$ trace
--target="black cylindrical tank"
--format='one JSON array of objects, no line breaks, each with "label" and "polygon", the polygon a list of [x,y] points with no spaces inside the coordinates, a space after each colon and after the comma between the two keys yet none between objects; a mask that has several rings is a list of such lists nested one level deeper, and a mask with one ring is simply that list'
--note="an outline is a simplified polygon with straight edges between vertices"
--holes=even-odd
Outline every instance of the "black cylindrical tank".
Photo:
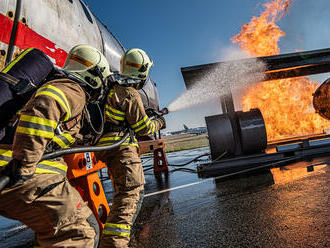
[{"label": "black cylindrical tank", "polygon": [[238,123],[241,141],[242,152],[248,154],[252,153],[259,152],[265,149],[267,145],[267,137],[265,125],[263,117],[259,109],[252,109],[247,112],[241,112],[243,111],[236,112],[237,119]]},{"label": "black cylindrical tank", "polygon": [[222,154],[226,151],[228,155],[229,154],[234,154],[236,149],[236,145],[234,137],[234,133],[232,125],[230,118],[226,113],[222,115],[218,115],[210,116],[205,117],[206,122],[208,131],[209,142],[210,146],[212,160],[216,159]]},{"label": "black cylindrical tank", "polygon": [[267,135],[264,120],[259,109],[253,109],[247,112],[238,111],[231,114],[226,114],[210,116],[205,117],[208,133],[212,160],[215,160],[225,152],[227,156],[233,156],[256,153],[263,151],[267,145]]}]

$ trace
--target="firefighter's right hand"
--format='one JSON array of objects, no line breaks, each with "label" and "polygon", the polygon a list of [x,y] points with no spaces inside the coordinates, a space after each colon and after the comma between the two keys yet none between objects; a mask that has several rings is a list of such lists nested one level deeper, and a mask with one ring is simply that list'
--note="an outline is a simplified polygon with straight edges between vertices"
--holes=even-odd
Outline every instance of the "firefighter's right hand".
[{"label": "firefighter's right hand", "polygon": [[164,117],[163,116],[159,116],[156,120],[159,124],[159,130],[165,129],[166,127],[166,122]]},{"label": "firefighter's right hand", "polygon": [[25,181],[29,179],[33,176],[33,174],[25,175],[22,174],[22,167],[20,161],[14,159],[10,161],[1,172],[1,174],[10,178],[10,180],[7,186],[5,187],[11,187],[17,184],[23,183]]}]

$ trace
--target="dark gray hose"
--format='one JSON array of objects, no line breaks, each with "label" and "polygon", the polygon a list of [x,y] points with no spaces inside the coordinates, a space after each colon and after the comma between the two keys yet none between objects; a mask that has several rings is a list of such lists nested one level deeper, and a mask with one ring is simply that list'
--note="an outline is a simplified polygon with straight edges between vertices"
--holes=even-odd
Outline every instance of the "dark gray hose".
[{"label": "dark gray hose", "polygon": [[[98,152],[106,150],[111,150],[116,148],[120,146],[129,136],[129,132],[127,132],[123,137],[122,139],[115,143],[111,145],[103,146],[98,146],[96,147],[94,146],[78,147],[67,149],[57,151],[43,155],[40,161],[43,160],[53,159],[57,157],[61,157],[61,156],[75,153],[94,152]],[[8,176],[2,175],[4,176],[0,176],[0,191],[10,182],[10,178]]]},{"label": "dark gray hose", "polygon": [[122,139],[115,143],[111,145],[103,146],[94,146],[78,147],[67,149],[61,150],[46,154],[42,156],[41,160],[44,160],[53,159],[57,157],[61,157],[61,156],[75,153],[94,152],[98,152],[106,150],[111,150],[120,146],[129,136],[129,132],[127,132],[123,137]]}]

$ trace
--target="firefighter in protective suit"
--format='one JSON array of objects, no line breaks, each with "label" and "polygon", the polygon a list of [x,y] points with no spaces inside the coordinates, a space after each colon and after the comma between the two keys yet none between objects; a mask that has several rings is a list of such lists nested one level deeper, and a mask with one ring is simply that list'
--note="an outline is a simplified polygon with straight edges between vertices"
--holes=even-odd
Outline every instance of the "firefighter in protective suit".
[{"label": "firefighter in protective suit", "polygon": [[[40,160],[45,151],[70,147],[75,141],[81,126],[81,121],[84,105],[88,102],[97,101],[100,97],[107,77],[111,74],[108,63],[103,55],[96,49],[87,45],[78,45],[71,49],[62,70],[72,76],[49,81],[38,89],[19,114],[17,127],[14,136],[14,140],[11,146],[1,146],[0,164],[5,168],[0,172],[10,177],[10,185],[0,193],[0,214],[8,218],[19,220],[35,231],[38,243],[43,247],[98,247],[99,231],[97,222],[92,212],[75,189],[71,186],[66,178],[67,165],[62,158],[55,160]],[[11,160],[8,166],[3,166]]]},{"label": "firefighter in protective suit", "polygon": [[145,182],[141,160],[138,156],[138,144],[135,136],[139,136],[152,135],[157,131],[165,127],[165,121],[163,117],[159,117],[151,120],[146,113],[140,95],[137,90],[142,88],[148,76],[150,68],[153,63],[143,50],[134,48],[125,52],[121,58],[121,64],[119,76],[112,84],[111,88],[106,100],[105,111],[105,129],[104,134],[99,141],[97,145],[109,145],[121,139],[124,134],[124,127],[130,128],[131,136],[117,149],[110,152],[104,151],[96,154],[97,158],[106,163],[110,174],[114,191],[114,197],[108,218],[103,231],[100,243],[100,247],[128,247],[130,236],[131,227],[136,218],[142,203]]}]

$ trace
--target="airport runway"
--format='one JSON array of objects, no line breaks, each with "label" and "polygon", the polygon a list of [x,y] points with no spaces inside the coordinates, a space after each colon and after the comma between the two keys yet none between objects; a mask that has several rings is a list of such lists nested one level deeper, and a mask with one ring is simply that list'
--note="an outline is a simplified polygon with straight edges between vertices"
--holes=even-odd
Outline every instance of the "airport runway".
[{"label": "airport runway", "polygon": [[[199,179],[196,174],[177,171],[156,179],[151,170],[146,173],[146,196],[139,216],[134,227],[131,247],[159,248],[196,247],[293,247],[330,247],[330,212],[329,208],[330,182],[330,168],[326,164],[307,168],[305,164],[300,163],[282,168],[278,168],[248,175],[230,178],[225,180],[205,179]],[[0,218],[0,247],[30,247],[33,239],[33,232],[23,227],[17,222]],[[207,147],[168,154],[168,159],[171,164],[178,164],[186,162],[199,155],[209,151]],[[103,182],[111,198],[112,193],[110,181]],[[196,163],[187,168],[196,169]]]}]

